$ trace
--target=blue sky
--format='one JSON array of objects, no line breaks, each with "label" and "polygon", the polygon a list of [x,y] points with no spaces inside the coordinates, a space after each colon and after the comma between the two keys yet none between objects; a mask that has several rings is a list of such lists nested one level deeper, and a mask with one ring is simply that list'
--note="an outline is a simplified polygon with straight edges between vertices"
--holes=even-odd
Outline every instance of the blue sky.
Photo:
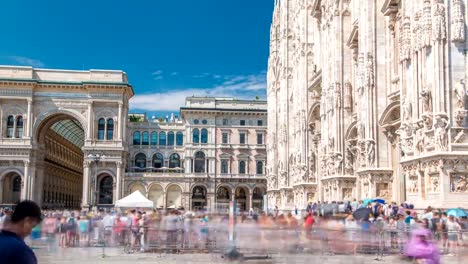
[{"label": "blue sky", "polygon": [[0,64],[25,65],[36,67],[74,69],[121,69],[127,72],[129,79],[135,90],[136,95],[131,101],[132,111],[142,110],[152,113],[164,113],[177,110],[184,102],[185,96],[197,95],[206,96],[231,96],[242,99],[254,99],[256,95],[265,98],[267,61],[269,44],[269,34],[273,5],[273,0],[138,0],[131,1],[111,0],[86,0],[74,1],[52,0],[42,1],[28,0],[2,1],[0,21],[2,25],[2,41],[0,41]]}]

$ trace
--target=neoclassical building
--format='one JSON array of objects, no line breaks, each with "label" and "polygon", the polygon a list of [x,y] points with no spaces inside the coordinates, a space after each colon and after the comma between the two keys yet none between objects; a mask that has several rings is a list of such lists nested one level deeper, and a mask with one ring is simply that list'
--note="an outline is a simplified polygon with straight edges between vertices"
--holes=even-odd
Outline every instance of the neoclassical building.
[{"label": "neoclassical building", "polygon": [[157,208],[180,207],[191,209],[208,209],[227,210],[230,201],[235,199],[240,210],[258,209],[263,210],[263,198],[266,193],[265,167],[266,159],[266,144],[265,139],[267,127],[266,118],[267,110],[265,101],[250,101],[236,100],[232,98],[188,97],[185,106],[180,108],[181,117],[172,116],[164,120],[149,118],[145,115],[130,119],[128,126],[129,132],[129,159],[125,181],[127,193],[139,190],[155,203]]},{"label": "neoclassical building", "polygon": [[180,207],[195,209],[225,209],[231,200],[236,200],[241,210],[252,208],[263,209],[263,197],[266,193],[265,165],[266,161],[266,101],[245,101],[228,98],[187,97],[186,105],[181,108],[181,117],[172,116],[165,119],[150,118],[143,114],[128,114],[129,99],[134,95],[125,73],[121,71],[99,70],[80,71],[41,69],[13,66],[0,66],[0,205],[12,205],[23,199],[32,199],[47,208],[88,208],[92,206],[112,206],[116,200],[137,190],[152,200],[157,208]]},{"label": "neoclassical building", "polygon": [[409,201],[419,207],[430,205],[443,207],[468,206],[468,171],[467,96],[465,82],[468,68],[466,57],[466,0],[279,0],[275,2],[270,39],[270,54],[268,64],[268,143],[268,205],[277,205],[281,208],[303,207],[310,201],[334,201],[377,197],[396,202]]},{"label": "neoclassical building", "polygon": [[128,101],[133,95],[133,90],[127,79],[127,75],[121,71],[98,70],[82,71],[35,69],[30,67],[0,66],[0,204],[13,204],[22,199],[31,199],[45,206],[78,207],[88,207],[94,204],[104,204],[120,199],[124,189],[123,181],[125,165],[127,161],[126,130],[126,123],[128,108]]}]

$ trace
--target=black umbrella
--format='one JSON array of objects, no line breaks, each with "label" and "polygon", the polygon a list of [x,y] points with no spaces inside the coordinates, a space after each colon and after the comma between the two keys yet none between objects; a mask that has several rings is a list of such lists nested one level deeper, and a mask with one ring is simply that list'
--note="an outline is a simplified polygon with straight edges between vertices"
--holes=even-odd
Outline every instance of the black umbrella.
[{"label": "black umbrella", "polygon": [[357,209],[353,214],[354,219],[359,220],[368,220],[369,216],[369,215],[371,212],[372,211],[368,208],[359,208],[361,209]]}]

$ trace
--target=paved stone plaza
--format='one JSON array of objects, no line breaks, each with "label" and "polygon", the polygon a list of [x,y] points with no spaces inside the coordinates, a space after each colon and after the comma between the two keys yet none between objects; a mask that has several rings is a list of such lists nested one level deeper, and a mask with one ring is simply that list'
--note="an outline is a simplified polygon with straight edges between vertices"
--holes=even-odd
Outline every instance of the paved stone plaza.
[{"label": "paved stone plaza", "polygon": [[[193,263],[236,263],[226,261],[217,254],[170,254],[146,253],[124,254],[120,249],[112,248],[105,249],[105,257],[102,258],[102,248],[74,248],[60,249],[54,252],[47,252],[47,249],[40,248],[35,250],[39,259],[39,263],[76,264],[83,263],[110,263],[114,264],[133,263]],[[405,262],[397,256],[384,256],[382,259],[378,260],[375,255],[361,255],[354,257],[347,255],[310,255],[312,254],[288,255],[273,255],[272,259],[264,260],[249,260],[245,263],[312,263],[312,261],[331,263],[345,263],[349,264],[356,263],[400,263]],[[449,257],[447,256],[442,259],[442,263],[462,263],[462,256]]]}]

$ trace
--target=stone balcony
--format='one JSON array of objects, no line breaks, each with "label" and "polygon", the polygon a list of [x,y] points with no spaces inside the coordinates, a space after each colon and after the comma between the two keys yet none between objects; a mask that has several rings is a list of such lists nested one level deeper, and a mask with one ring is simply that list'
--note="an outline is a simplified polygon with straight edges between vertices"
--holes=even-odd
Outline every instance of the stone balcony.
[{"label": "stone balcony", "polygon": [[216,174],[198,173],[190,173],[168,172],[155,172],[149,171],[151,172],[126,172],[125,175],[126,178],[210,178],[215,179],[213,178],[222,179],[266,179],[266,175],[254,174],[222,174],[214,175]]}]

